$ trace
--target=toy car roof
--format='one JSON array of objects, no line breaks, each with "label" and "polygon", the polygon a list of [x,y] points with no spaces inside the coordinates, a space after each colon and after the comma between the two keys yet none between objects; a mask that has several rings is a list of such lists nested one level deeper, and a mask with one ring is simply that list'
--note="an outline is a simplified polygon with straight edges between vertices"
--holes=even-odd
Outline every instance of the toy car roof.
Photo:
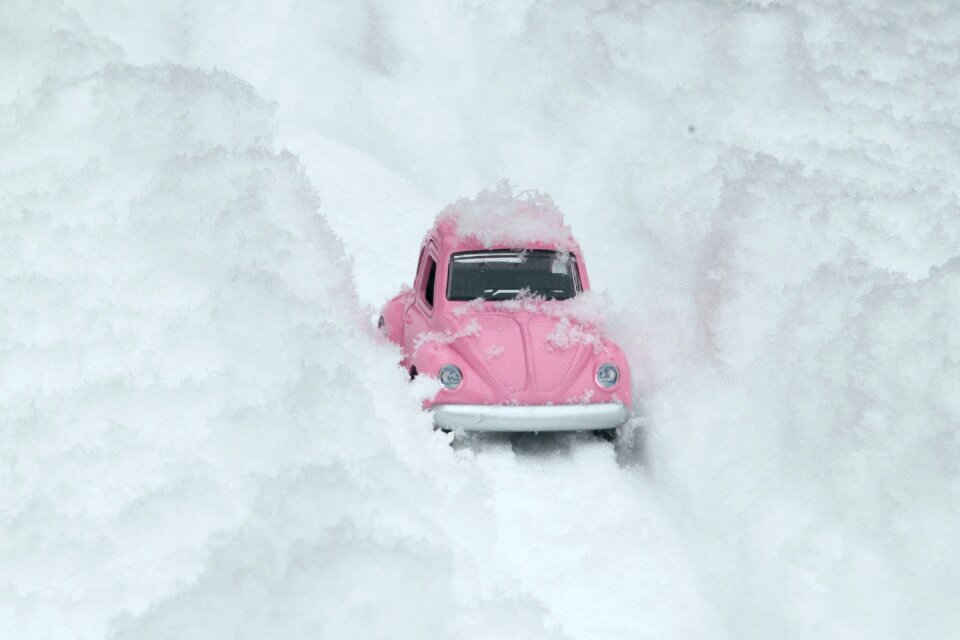
[{"label": "toy car roof", "polygon": [[579,247],[559,210],[549,195],[533,191],[527,191],[514,195],[509,183],[503,182],[494,190],[483,190],[473,199],[461,199],[445,208],[437,217],[431,233],[436,233],[440,242],[446,247],[455,249],[538,248],[579,252]]}]

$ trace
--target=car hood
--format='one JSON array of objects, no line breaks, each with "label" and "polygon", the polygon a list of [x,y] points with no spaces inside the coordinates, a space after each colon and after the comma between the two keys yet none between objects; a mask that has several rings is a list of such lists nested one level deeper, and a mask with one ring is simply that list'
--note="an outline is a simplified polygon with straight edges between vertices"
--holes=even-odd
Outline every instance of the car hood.
[{"label": "car hood", "polygon": [[467,368],[465,378],[474,375],[483,381],[488,395],[485,402],[515,402],[521,404],[567,403],[590,400],[590,395],[599,390],[593,382],[596,361],[603,358],[609,347],[596,330],[567,317],[557,317],[544,313],[491,311],[472,313],[464,317],[449,319],[451,326],[446,335],[453,337],[448,344]]}]

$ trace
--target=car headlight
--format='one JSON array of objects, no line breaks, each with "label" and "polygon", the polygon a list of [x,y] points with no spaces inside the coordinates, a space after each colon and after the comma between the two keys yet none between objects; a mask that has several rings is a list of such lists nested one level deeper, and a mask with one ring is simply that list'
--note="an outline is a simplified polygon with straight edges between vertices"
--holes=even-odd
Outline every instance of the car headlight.
[{"label": "car headlight", "polygon": [[607,363],[600,366],[597,371],[596,376],[597,383],[602,387],[607,388],[613,387],[619,380],[620,376],[619,369],[613,364]]},{"label": "car headlight", "polygon": [[450,390],[456,389],[461,383],[463,378],[461,370],[455,365],[451,364],[447,364],[442,367],[439,372],[439,380],[444,387]]}]

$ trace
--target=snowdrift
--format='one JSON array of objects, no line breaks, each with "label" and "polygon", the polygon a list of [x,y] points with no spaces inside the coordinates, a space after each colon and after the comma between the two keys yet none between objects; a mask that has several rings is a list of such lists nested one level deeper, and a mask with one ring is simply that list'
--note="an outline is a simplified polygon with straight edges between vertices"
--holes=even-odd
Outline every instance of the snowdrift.
[{"label": "snowdrift", "polygon": [[[433,3],[198,3],[132,7],[124,2],[6,2],[0,10],[0,416],[0,636],[24,638],[506,638],[899,638],[960,636],[960,363],[960,185],[953,169],[960,164],[960,11],[950,3],[749,3],[653,2],[640,5]],[[413,270],[417,243],[437,212],[504,179],[550,193],[590,261],[592,283],[613,301],[607,329],[630,357],[647,438],[645,458],[622,467],[610,446],[588,439],[482,439],[456,444],[433,432],[396,362],[397,353],[374,336],[366,317]]]}]

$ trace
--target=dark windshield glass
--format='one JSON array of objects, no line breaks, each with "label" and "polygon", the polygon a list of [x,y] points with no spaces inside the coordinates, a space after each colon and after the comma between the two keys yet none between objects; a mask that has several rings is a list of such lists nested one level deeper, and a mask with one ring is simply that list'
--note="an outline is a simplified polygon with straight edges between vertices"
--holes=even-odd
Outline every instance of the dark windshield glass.
[{"label": "dark windshield glass", "polygon": [[579,291],[579,281],[575,258],[570,254],[546,250],[505,251],[499,250],[456,253],[451,258],[448,277],[447,298],[452,301],[464,301],[479,298],[492,301],[514,299],[522,291],[549,299],[569,299]]}]

